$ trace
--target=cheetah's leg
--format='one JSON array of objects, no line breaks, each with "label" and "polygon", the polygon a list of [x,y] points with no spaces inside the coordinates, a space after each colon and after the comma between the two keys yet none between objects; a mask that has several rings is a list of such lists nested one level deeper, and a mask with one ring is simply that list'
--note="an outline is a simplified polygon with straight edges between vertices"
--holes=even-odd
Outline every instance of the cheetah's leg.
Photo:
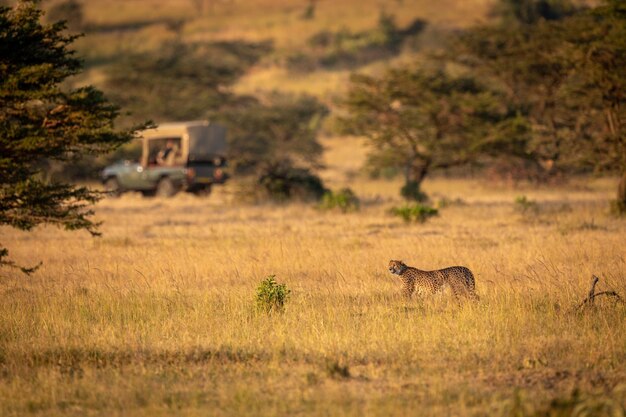
[{"label": "cheetah's leg", "polygon": [[412,295],[415,290],[415,287],[414,283],[410,283],[408,282],[404,284],[402,294],[403,292],[403,296],[407,299],[410,299]]},{"label": "cheetah's leg", "polygon": [[457,303],[460,302],[459,293],[460,292],[458,286],[458,284],[451,280],[449,283],[449,285],[452,291],[454,298]]},{"label": "cheetah's leg", "polygon": [[474,301],[478,301],[479,297],[475,293],[474,289],[469,287],[462,281],[460,282],[456,280],[450,280],[450,286],[451,286],[456,299],[460,302],[460,298],[461,294],[464,298],[468,298]]}]

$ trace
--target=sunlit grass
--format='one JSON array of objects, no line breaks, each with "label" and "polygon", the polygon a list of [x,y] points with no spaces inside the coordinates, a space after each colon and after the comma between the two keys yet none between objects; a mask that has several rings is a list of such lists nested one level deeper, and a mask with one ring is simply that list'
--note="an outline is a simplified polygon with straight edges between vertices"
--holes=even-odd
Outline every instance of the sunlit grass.
[{"label": "sunlit grass", "polygon": [[[233,203],[227,187],[206,200],[183,196],[164,201],[131,196],[98,204],[98,218],[104,221],[102,239],[45,228],[29,234],[3,229],[3,240],[19,263],[45,262],[40,271],[30,279],[4,269],[0,289],[0,415],[63,415],[84,413],[138,415],[180,414],[255,415],[311,414],[316,415],[432,415],[442,411],[457,415],[501,414],[510,409],[516,387],[522,388],[530,405],[543,406],[553,397],[569,395],[572,389],[624,402],[616,387],[624,378],[626,307],[606,300],[594,311],[576,313],[571,310],[585,296],[592,273],[601,277],[601,286],[626,294],[624,254],[625,222],[609,216],[606,201],[611,197],[612,181],[582,182],[557,190],[523,190],[540,206],[538,214],[524,214],[514,209],[519,190],[493,189],[474,181],[432,179],[425,184],[426,193],[466,202],[441,208],[441,215],[422,225],[407,226],[387,213],[397,203],[398,182],[373,182],[336,173],[337,186],[349,185],[364,197],[361,212],[343,214],[320,211],[311,206],[240,206]],[[390,257],[428,270],[462,263],[474,270],[481,302],[457,305],[445,294],[423,301],[399,298],[400,284],[385,269]],[[264,314],[255,308],[255,288],[270,274],[292,291],[283,314]],[[562,201],[570,206],[565,210],[551,208]],[[341,148],[327,159],[342,159]],[[332,370],[345,368],[347,377]]]}]

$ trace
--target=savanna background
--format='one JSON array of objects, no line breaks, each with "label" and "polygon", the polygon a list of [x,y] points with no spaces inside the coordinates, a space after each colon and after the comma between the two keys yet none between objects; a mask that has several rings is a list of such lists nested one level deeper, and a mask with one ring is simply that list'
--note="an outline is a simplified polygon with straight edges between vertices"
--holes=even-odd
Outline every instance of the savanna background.
[{"label": "savanna background", "polygon": [[[147,198],[135,193],[100,200],[94,207],[101,237],[44,224],[28,232],[2,225],[1,238],[16,265],[42,265],[30,276],[8,266],[0,269],[0,415],[218,415],[624,416],[626,408],[626,305],[608,294],[582,306],[594,275],[600,279],[596,290],[626,295],[626,223],[623,216],[624,106],[621,32],[591,30],[586,13],[605,2],[458,0],[341,1],[217,0],[51,1],[42,2],[46,21],[67,20],[69,31],[86,33],[73,43],[85,70],[64,82],[67,88],[93,84],[124,109],[117,125],[209,118],[229,126],[231,180],[204,198],[182,193],[170,199]],[[398,279],[386,271],[390,258],[427,270],[465,264],[475,273],[480,303],[454,301],[447,292],[427,299],[402,299]],[[107,155],[35,162],[46,181],[68,181],[98,187],[98,171],[116,159],[137,157],[132,142]],[[270,275],[290,290],[283,307],[267,311],[258,301],[259,286]]]}]

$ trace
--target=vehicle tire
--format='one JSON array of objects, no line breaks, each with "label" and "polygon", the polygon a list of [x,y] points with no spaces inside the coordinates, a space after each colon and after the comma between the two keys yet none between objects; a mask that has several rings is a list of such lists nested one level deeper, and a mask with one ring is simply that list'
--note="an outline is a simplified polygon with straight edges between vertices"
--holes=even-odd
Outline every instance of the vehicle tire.
[{"label": "vehicle tire", "polygon": [[167,198],[174,196],[178,191],[173,181],[168,177],[163,177],[157,184],[156,193],[156,197]]},{"label": "vehicle tire", "polygon": [[122,192],[120,185],[118,181],[115,177],[110,177],[105,181],[104,186],[105,190],[107,193],[109,197],[116,198],[120,196]]},{"label": "vehicle tire", "polygon": [[211,185],[207,185],[207,186],[197,189],[193,191],[193,194],[198,197],[209,197],[211,193],[212,189]]}]

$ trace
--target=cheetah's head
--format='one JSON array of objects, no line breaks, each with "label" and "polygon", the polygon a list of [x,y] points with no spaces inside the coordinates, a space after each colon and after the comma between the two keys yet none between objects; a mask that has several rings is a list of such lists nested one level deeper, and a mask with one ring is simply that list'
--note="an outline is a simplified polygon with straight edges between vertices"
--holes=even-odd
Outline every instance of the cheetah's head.
[{"label": "cheetah's head", "polygon": [[397,274],[398,275],[402,274],[407,267],[407,265],[400,260],[390,260],[388,267],[389,271],[393,274]]}]

